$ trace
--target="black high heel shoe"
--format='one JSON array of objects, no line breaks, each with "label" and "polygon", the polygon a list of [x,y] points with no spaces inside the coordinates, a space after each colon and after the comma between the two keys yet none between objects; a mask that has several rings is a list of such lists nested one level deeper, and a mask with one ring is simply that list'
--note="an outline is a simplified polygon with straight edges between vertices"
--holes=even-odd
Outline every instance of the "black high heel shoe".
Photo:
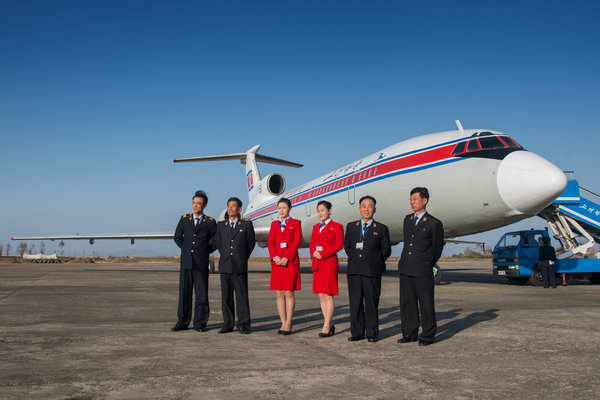
[{"label": "black high heel shoe", "polygon": [[324,333],[320,332],[318,336],[322,338],[333,336],[335,332],[335,327],[336,326],[332,325],[328,333]]}]

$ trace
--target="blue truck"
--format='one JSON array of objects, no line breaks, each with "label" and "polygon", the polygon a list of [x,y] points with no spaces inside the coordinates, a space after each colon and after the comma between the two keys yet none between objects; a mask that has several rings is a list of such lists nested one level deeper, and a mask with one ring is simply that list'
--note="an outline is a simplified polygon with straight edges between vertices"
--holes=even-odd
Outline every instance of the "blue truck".
[{"label": "blue truck", "polygon": [[[580,186],[578,182],[570,177],[566,189],[555,201],[537,215],[546,220],[552,231],[553,236],[560,244],[560,248],[557,252],[557,263],[555,267],[556,273],[560,276],[565,273],[567,278],[588,278],[593,284],[600,284],[600,252],[593,251],[600,245],[600,196]],[[529,281],[536,286],[543,285],[541,271],[538,265],[538,254],[542,241],[542,237],[550,237],[548,229],[540,230],[528,230],[505,233],[493,250],[493,274],[499,276],[504,276],[513,284],[523,284]]]},{"label": "blue truck", "polygon": [[[535,286],[543,285],[541,270],[538,264],[538,256],[543,237],[550,237],[547,229],[543,230],[532,230],[509,232],[504,234],[493,250],[493,275],[506,277],[511,284],[522,285],[528,281]],[[557,260],[555,267],[556,273],[560,276],[565,273],[567,278],[574,278],[578,279],[587,278],[594,284],[600,284],[600,259],[594,258],[567,258]]]}]

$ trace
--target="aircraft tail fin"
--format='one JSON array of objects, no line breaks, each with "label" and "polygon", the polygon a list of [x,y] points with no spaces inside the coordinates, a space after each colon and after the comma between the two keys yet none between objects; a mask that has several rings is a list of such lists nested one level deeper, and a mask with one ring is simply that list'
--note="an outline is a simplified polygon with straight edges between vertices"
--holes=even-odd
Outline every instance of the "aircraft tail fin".
[{"label": "aircraft tail fin", "polygon": [[258,150],[260,149],[260,145],[256,145],[244,153],[237,153],[218,155],[174,159],[173,162],[217,161],[222,160],[240,160],[240,164],[245,164],[246,168],[246,177],[248,193],[248,198],[251,205],[261,194],[261,176],[256,162],[260,162],[299,168],[304,165],[293,162],[269,156],[258,154]]}]

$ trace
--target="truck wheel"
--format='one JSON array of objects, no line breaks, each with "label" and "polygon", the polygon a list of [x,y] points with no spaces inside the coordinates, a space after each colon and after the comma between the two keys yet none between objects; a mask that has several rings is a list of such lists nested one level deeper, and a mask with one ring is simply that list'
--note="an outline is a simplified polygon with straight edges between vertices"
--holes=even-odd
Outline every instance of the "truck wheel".
[{"label": "truck wheel", "polygon": [[527,277],[507,277],[508,280],[511,284],[516,285],[523,285],[531,278]]},{"label": "truck wheel", "polygon": [[594,273],[589,277],[589,281],[593,284],[600,284],[600,273]]},{"label": "truck wheel", "polygon": [[434,278],[434,284],[436,285],[440,284],[442,277],[442,272],[440,267],[436,264],[433,268]]},{"label": "truck wheel", "polygon": [[543,286],[543,276],[541,270],[538,266],[535,266],[529,279],[531,284],[534,286]]}]

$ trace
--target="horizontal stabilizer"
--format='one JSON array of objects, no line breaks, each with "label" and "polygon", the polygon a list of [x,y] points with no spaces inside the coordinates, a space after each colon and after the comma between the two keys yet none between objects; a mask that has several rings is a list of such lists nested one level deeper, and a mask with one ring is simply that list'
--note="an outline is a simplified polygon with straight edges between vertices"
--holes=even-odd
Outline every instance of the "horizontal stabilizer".
[{"label": "horizontal stabilizer", "polygon": [[257,154],[260,145],[258,145],[244,153],[236,153],[220,155],[206,156],[174,159],[173,162],[184,162],[207,161],[230,160],[240,160],[241,164],[246,164],[248,154],[255,154],[255,161],[298,168],[302,167],[304,165],[293,162],[273,157]]}]

